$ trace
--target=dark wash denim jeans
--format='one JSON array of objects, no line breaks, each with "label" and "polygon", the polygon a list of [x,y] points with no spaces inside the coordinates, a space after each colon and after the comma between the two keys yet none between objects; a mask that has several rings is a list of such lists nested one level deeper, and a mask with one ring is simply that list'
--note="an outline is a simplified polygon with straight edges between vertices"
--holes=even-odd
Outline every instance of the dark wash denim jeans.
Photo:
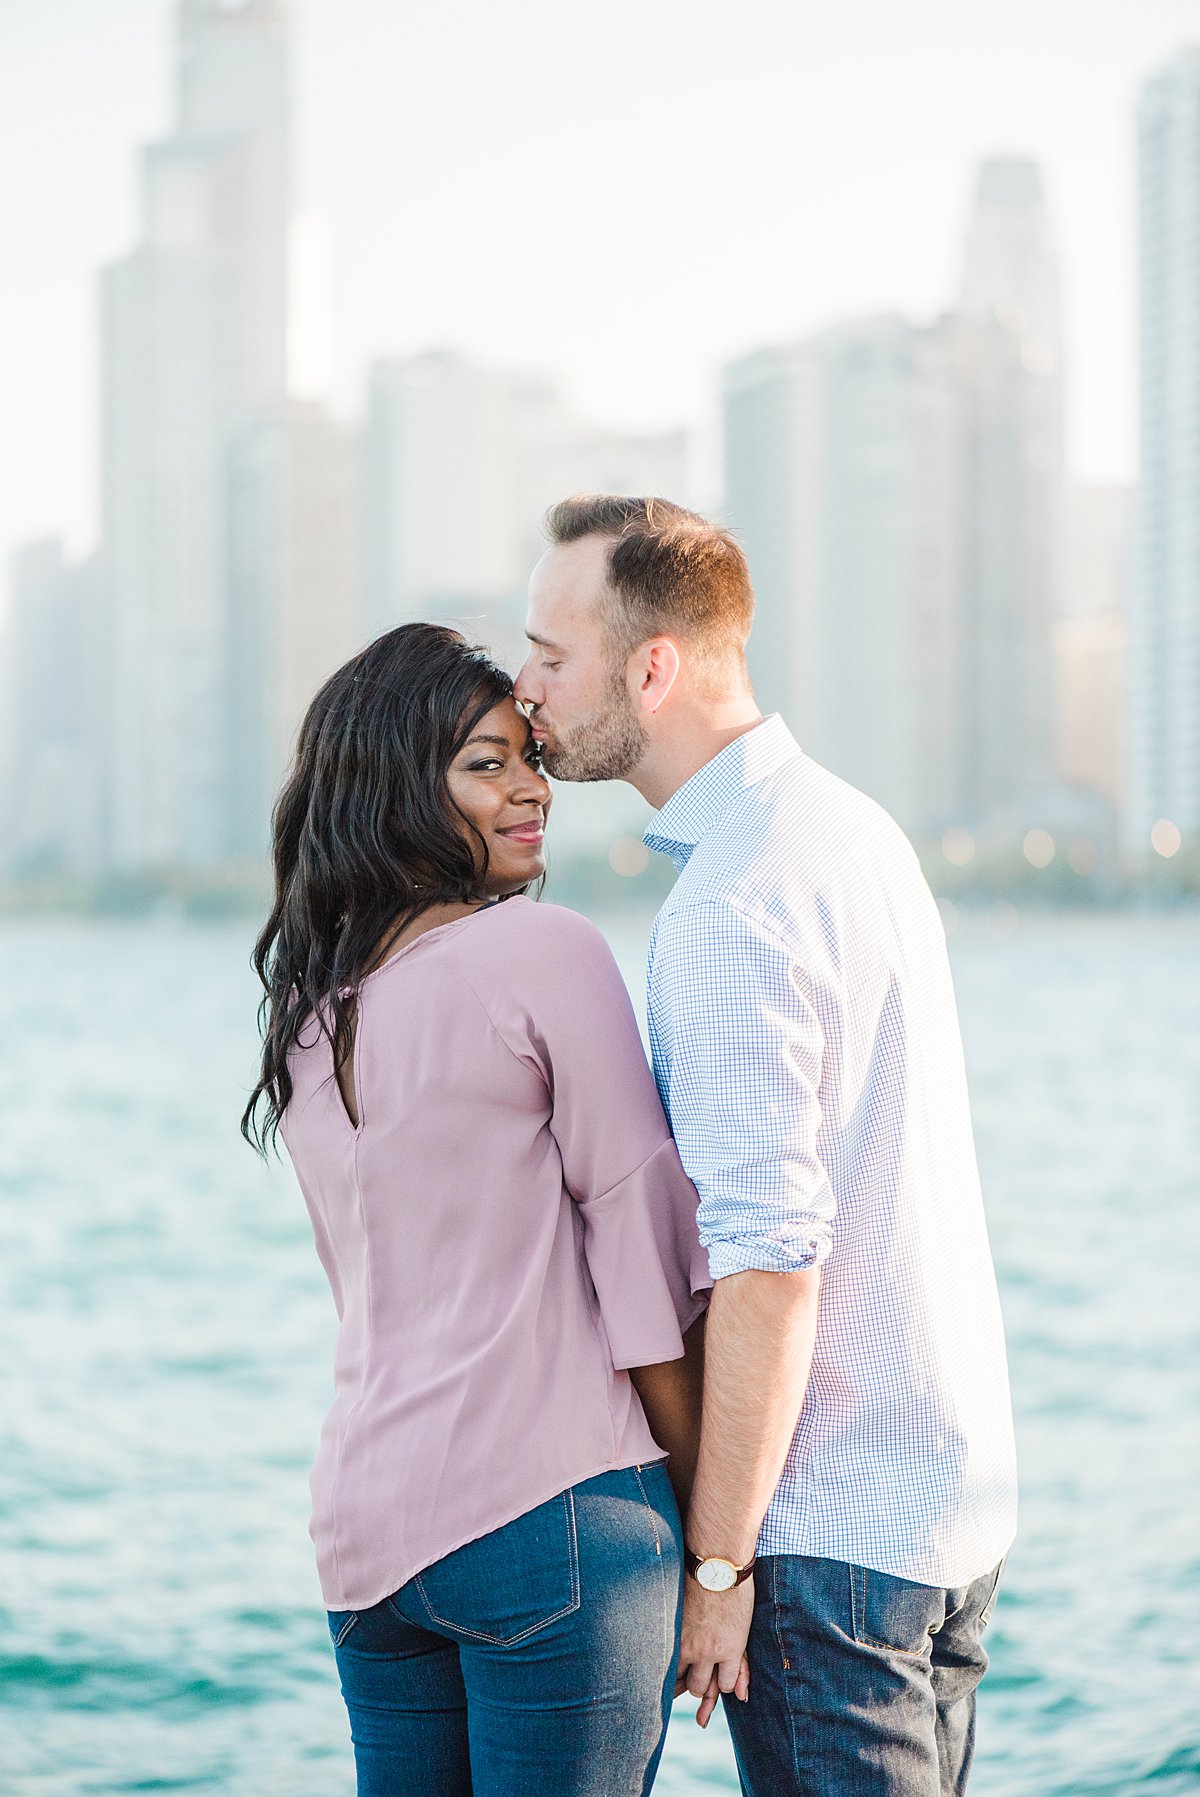
[{"label": "dark wash denim jeans", "polygon": [[330,1613],[329,1621],[354,1744],[359,1797],[643,1797],[653,1782],[669,1716],[679,1638],[682,1553],[681,1523],[665,1467],[660,1463],[606,1473],[574,1487],[427,1568],[390,1597],[362,1612]]},{"label": "dark wash denim jeans", "polygon": [[726,1711],[745,1797],[960,1797],[966,1788],[974,1744],[975,1690],[988,1664],[982,1641],[1000,1579],[1000,1567],[959,1589],[933,1588],[841,1562],[795,1555],[761,1558],[755,1570],[755,1606],[749,1646],[751,1681],[748,1703],[727,1700]]}]

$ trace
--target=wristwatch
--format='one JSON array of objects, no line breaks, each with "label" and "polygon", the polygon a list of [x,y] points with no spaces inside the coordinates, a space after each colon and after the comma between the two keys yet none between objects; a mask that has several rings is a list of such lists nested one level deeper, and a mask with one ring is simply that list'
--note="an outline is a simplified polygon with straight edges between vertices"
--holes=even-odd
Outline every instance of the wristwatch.
[{"label": "wristwatch", "polygon": [[756,1562],[756,1555],[740,1567],[726,1559],[714,1556],[701,1557],[689,1550],[685,1550],[685,1563],[688,1570],[704,1590],[711,1592],[721,1592],[733,1589],[750,1576]]}]

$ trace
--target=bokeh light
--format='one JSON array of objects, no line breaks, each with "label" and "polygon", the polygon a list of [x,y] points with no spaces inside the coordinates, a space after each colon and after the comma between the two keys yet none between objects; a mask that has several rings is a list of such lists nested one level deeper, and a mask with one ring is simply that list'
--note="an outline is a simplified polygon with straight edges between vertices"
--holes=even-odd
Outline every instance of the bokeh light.
[{"label": "bokeh light", "polygon": [[1151,844],[1157,854],[1166,859],[1172,858],[1180,849],[1182,838],[1180,829],[1172,820],[1162,818],[1155,823],[1151,831]]},{"label": "bokeh light", "polygon": [[1035,868],[1042,869],[1048,867],[1055,858],[1056,846],[1053,838],[1045,829],[1035,828],[1026,833],[1023,843],[1023,852],[1028,862]]},{"label": "bokeh light", "polygon": [[975,838],[970,831],[960,827],[952,827],[946,831],[942,839],[942,852],[946,860],[955,866],[962,867],[968,865],[974,857],[976,850]]},{"label": "bokeh light", "polygon": [[625,878],[635,878],[645,871],[649,862],[649,852],[641,841],[633,837],[621,836],[615,840],[609,852],[609,863],[615,873]]}]

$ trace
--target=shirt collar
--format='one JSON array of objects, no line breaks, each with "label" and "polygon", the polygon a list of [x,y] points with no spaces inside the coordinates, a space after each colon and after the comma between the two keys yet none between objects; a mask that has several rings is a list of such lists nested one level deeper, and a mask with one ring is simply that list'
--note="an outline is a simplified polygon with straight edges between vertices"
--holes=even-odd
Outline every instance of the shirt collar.
[{"label": "shirt collar", "polygon": [[690,777],[651,819],[643,837],[646,847],[668,855],[681,873],[695,847],[743,793],[802,752],[780,715],[775,712],[735,739]]}]

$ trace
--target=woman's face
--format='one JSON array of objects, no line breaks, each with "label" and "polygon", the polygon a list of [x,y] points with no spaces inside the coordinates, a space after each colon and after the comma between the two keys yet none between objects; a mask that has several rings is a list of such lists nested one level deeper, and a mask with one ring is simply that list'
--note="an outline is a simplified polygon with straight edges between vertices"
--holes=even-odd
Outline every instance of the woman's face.
[{"label": "woman's face", "polygon": [[448,787],[454,802],[483,838],[488,850],[487,895],[498,896],[535,880],[544,872],[543,833],[552,793],[540,769],[540,748],[531,735],[529,724],[510,698],[497,705],[480,720],[448,769]]}]

